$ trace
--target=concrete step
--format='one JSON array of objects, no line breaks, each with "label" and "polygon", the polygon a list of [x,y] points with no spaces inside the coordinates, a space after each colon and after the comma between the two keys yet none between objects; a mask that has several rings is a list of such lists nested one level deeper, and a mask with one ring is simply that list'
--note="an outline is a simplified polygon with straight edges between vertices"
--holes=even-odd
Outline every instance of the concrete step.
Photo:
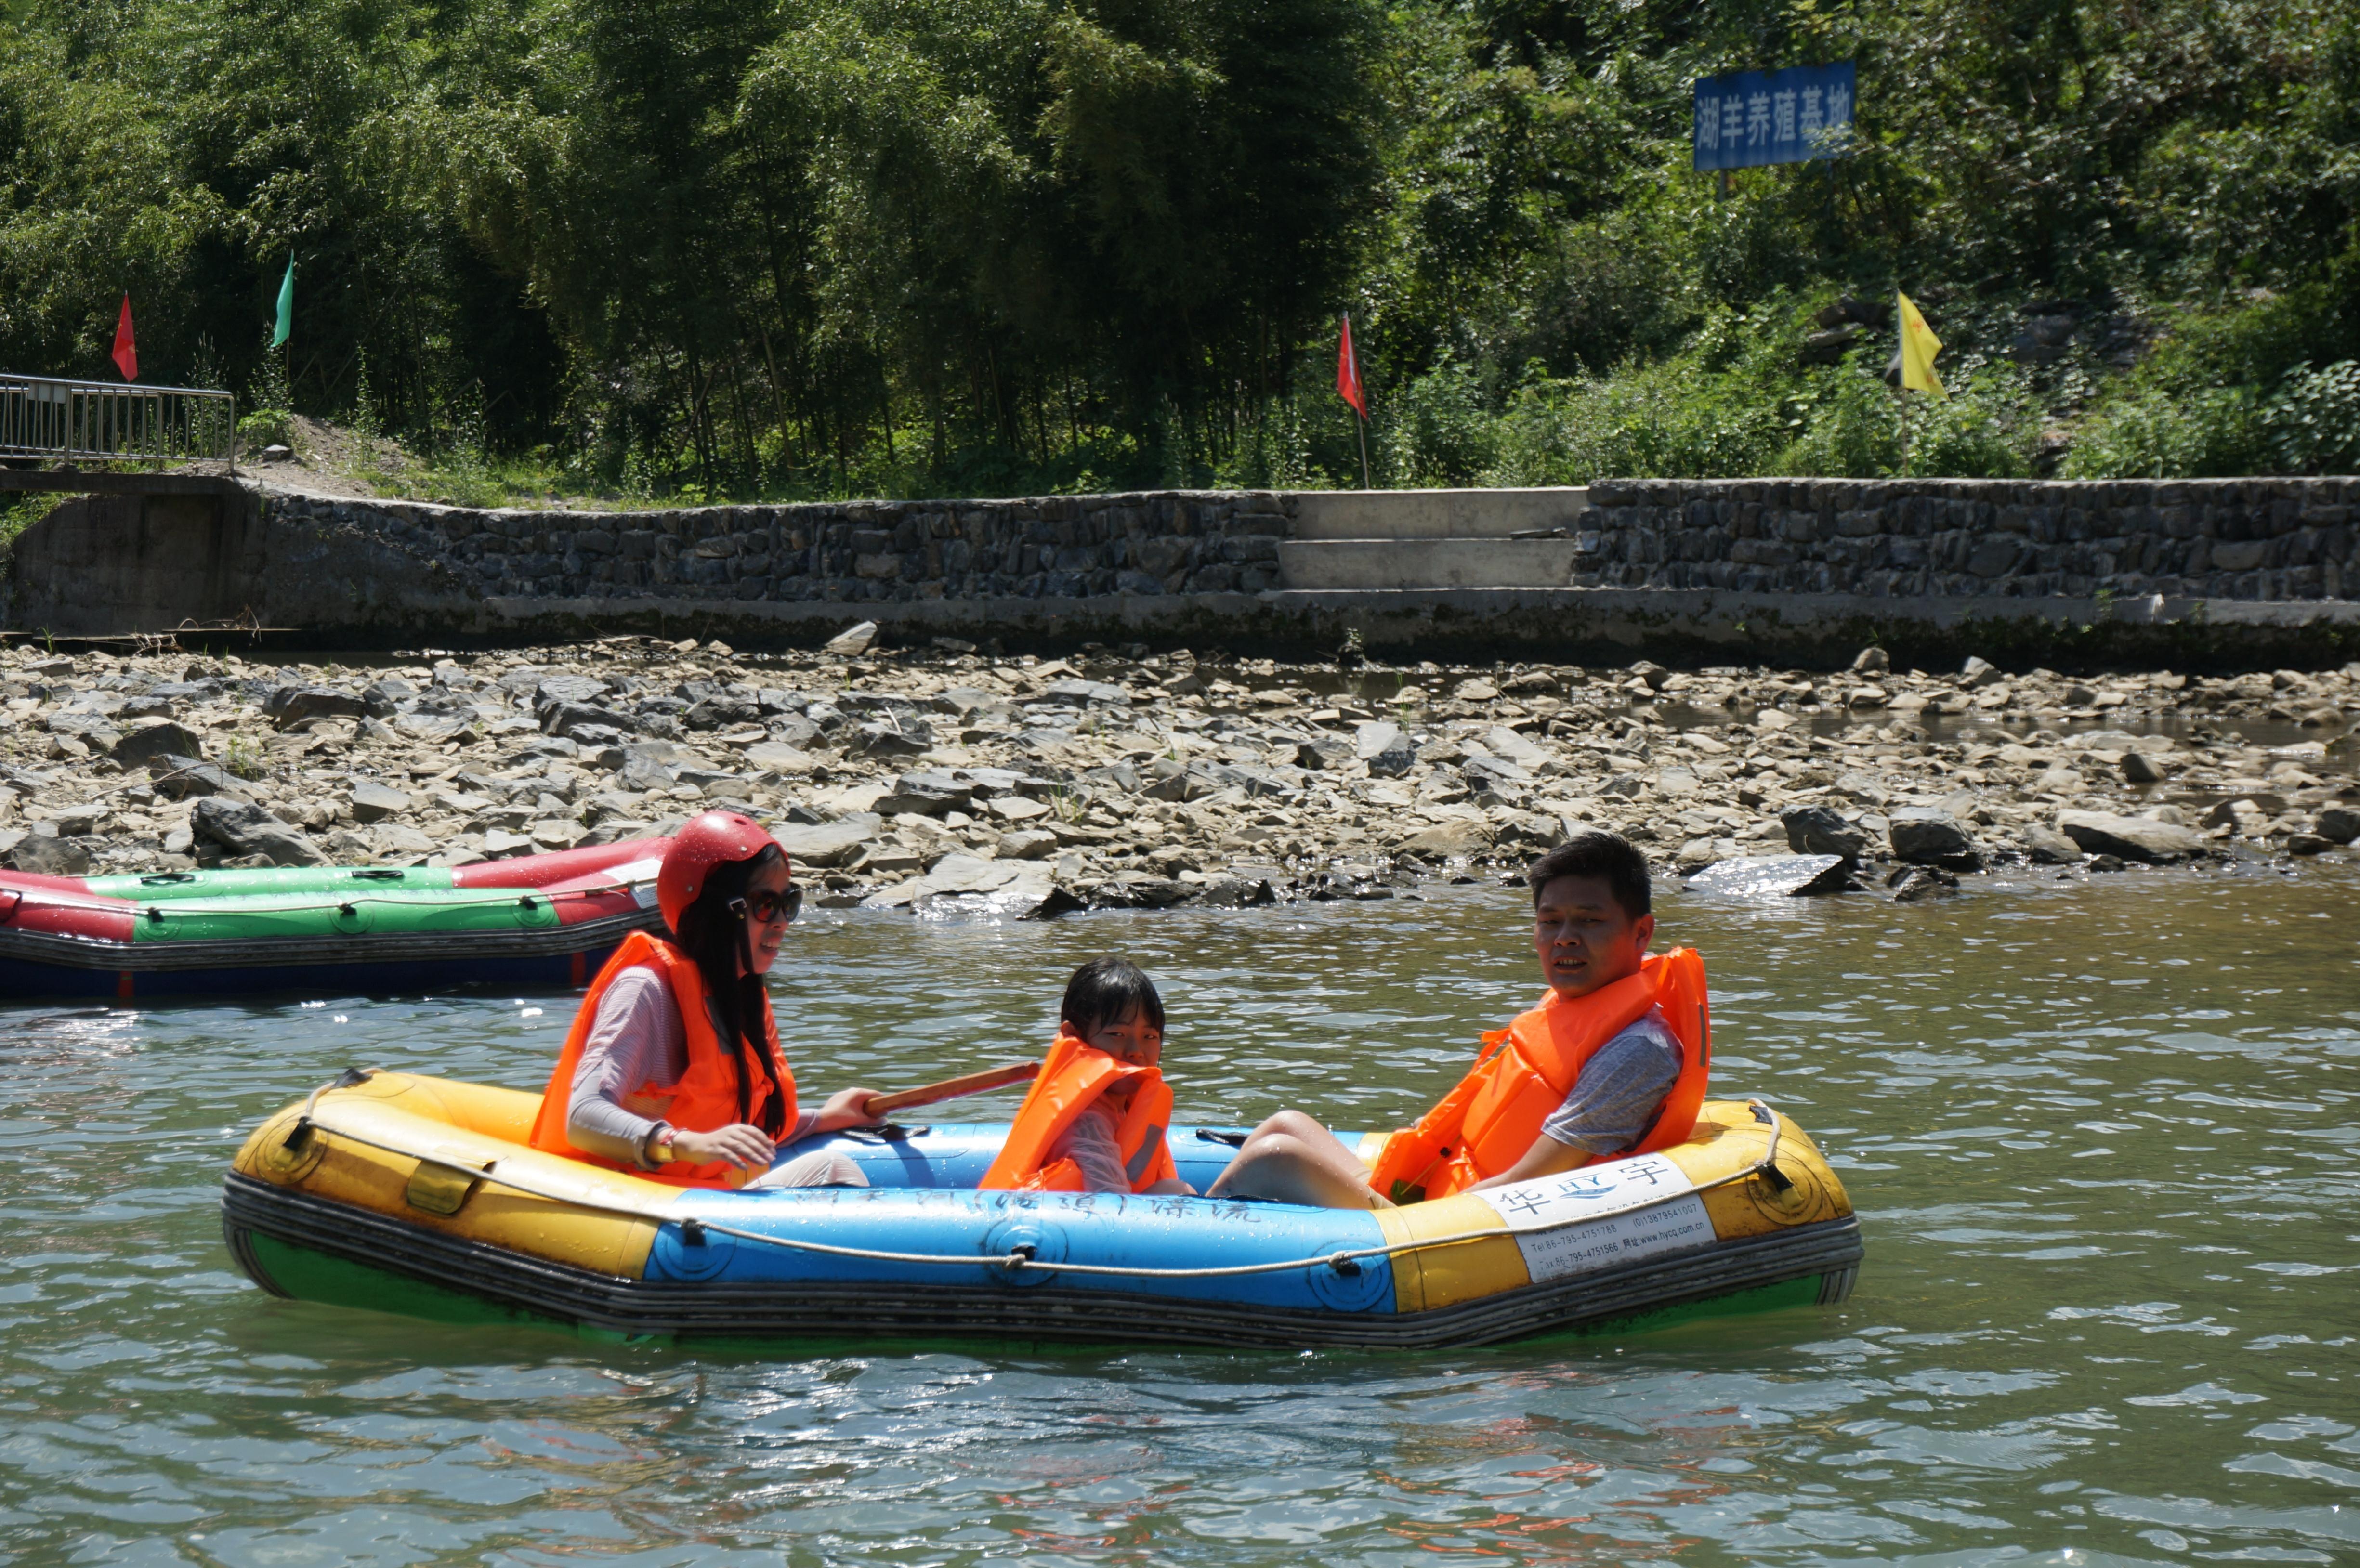
[{"label": "concrete step", "polygon": [[1435,539],[1292,540],[1278,546],[1283,587],[1287,589],[1371,590],[1470,588],[1562,588],[1570,583],[1576,543],[1572,538],[1531,539],[1438,538]]},{"label": "concrete step", "polygon": [[1588,503],[1586,487],[1547,487],[1518,489],[1301,492],[1295,495],[1296,513],[1292,537],[1299,540],[1379,539],[1508,539],[1518,533],[1563,528],[1570,531]]}]

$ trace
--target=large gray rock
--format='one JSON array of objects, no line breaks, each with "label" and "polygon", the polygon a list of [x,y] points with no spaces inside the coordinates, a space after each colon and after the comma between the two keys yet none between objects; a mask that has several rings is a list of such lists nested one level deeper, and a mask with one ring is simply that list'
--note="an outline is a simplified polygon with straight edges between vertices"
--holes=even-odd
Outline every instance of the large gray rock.
[{"label": "large gray rock", "polygon": [[696,700],[683,717],[683,724],[691,731],[710,731],[759,724],[763,715],[756,701],[727,693],[717,693]]},{"label": "large gray rock", "polygon": [[400,702],[417,696],[416,688],[410,682],[398,677],[387,677],[372,683],[364,689],[361,695],[370,716],[383,719],[396,712]]},{"label": "large gray rock", "polygon": [[674,771],[664,760],[644,747],[626,746],[622,748],[622,761],[616,773],[617,788],[636,792],[667,789],[675,782]]},{"label": "large gray rock", "polygon": [[1043,859],[1054,854],[1058,846],[1058,840],[1054,833],[1042,829],[1020,828],[1003,834],[997,842],[994,852],[996,858],[1002,861],[1021,861]]},{"label": "large gray rock", "polygon": [[1407,775],[1415,765],[1416,757],[1415,750],[1406,737],[1399,737],[1385,749],[1368,760],[1367,766],[1372,778],[1399,778]]},{"label": "large gray rock", "polygon": [[847,628],[828,640],[824,646],[826,652],[841,656],[851,657],[865,653],[875,641],[880,628],[875,621],[862,621]]},{"label": "large gray rock", "polygon": [[1686,881],[1687,892],[1742,898],[1813,896],[1841,892],[1851,887],[1848,860],[1840,855],[1794,855],[1724,859],[1706,867]]},{"label": "large gray rock", "polygon": [[940,817],[954,810],[967,810],[973,802],[974,786],[945,772],[931,770],[901,774],[891,793],[878,800],[873,808],[879,814],[889,817],[904,812]]},{"label": "large gray rock", "polygon": [[1976,859],[1973,841],[1964,826],[1948,812],[1936,808],[1904,808],[1893,813],[1888,825],[1888,840],[1895,856],[1907,863],[1960,868],[1953,863]]},{"label": "large gray rock", "polygon": [[375,823],[410,809],[412,799],[408,793],[374,780],[365,780],[355,782],[349,792],[350,806],[355,821],[362,823]]},{"label": "large gray rock", "polygon": [[82,877],[90,871],[92,863],[89,847],[74,839],[32,832],[19,840],[8,857],[11,866],[19,872],[55,877]]},{"label": "large gray rock", "polygon": [[113,758],[126,768],[144,766],[163,756],[202,757],[202,741],[195,733],[173,720],[159,720],[123,733],[109,750]]},{"label": "large gray rock", "polygon": [[226,857],[260,855],[275,866],[327,865],[327,857],[298,830],[250,802],[235,800],[217,795],[201,799],[191,811],[191,828],[197,838],[219,845]]},{"label": "large gray rock", "polygon": [[816,765],[816,759],[807,752],[785,740],[775,739],[748,746],[742,754],[747,763],[758,768],[784,775],[809,774]]},{"label": "large gray rock", "polygon": [[364,696],[337,691],[328,688],[285,685],[274,689],[265,699],[264,712],[282,729],[313,717],[365,717],[370,714],[371,705]]},{"label": "large gray rock", "polygon": [[1470,822],[1452,822],[1432,827],[1407,837],[1396,848],[1404,857],[1433,862],[1470,859],[1484,853],[1491,847],[1491,834],[1485,825]]},{"label": "large gray rock", "polygon": [[840,866],[864,845],[877,840],[883,833],[881,819],[874,813],[853,813],[835,822],[814,825],[781,822],[772,829],[773,835],[795,865],[826,868]]},{"label": "large gray rock", "polygon": [[1865,831],[1843,820],[1834,810],[1819,804],[1790,807],[1780,815],[1791,849],[1795,854],[1816,855],[1832,855],[1856,861],[1867,853],[1870,841]]},{"label": "large gray rock", "polygon": [[2057,827],[2086,854],[2111,854],[2122,859],[2163,864],[2200,855],[2208,847],[2203,835],[2191,829],[2144,818],[2103,812],[2067,811],[2060,813]]},{"label": "large gray rock", "polygon": [[910,718],[895,722],[879,721],[860,724],[847,736],[847,750],[851,753],[874,757],[916,757],[932,749],[934,743],[931,726],[923,720]]},{"label": "large gray rock", "polygon": [[533,705],[536,713],[545,713],[548,709],[562,704],[589,704],[609,690],[606,682],[586,676],[574,675],[559,675],[541,680],[535,690]]},{"label": "large gray rock", "polygon": [[1537,770],[1550,761],[1550,754],[1524,735],[1505,725],[1494,725],[1483,737],[1484,747],[1493,755],[1527,770]]},{"label": "large gray rock", "polygon": [[218,766],[190,756],[166,754],[151,758],[147,765],[156,790],[169,799],[221,795],[243,798],[246,787],[245,781]]},{"label": "large gray rock", "polygon": [[1462,774],[1470,787],[1479,790],[1488,787],[1500,793],[1530,788],[1535,781],[1534,776],[1524,768],[1502,758],[1486,755],[1468,757],[1460,766]]},{"label": "large gray rock", "polygon": [[558,702],[542,709],[540,715],[541,728],[547,735],[574,737],[585,745],[648,729],[659,715],[645,716],[608,707],[580,703]]},{"label": "large gray rock", "polygon": [[2083,857],[2081,848],[2074,841],[2050,826],[2035,823],[2021,829],[2019,835],[2028,856],[2036,865],[2079,865]]},{"label": "large gray rock", "polygon": [[2316,820],[2315,830],[2318,835],[2336,844],[2348,844],[2360,838],[2360,812],[2350,808],[2338,806],[2326,808],[2320,812]]}]

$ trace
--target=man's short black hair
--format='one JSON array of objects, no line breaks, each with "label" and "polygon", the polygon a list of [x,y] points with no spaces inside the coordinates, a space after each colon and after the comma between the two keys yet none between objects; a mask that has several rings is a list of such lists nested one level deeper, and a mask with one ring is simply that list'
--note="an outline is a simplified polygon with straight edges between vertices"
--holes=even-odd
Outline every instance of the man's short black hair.
[{"label": "man's short black hair", "polygon": [[1136,1014],[1162,1032],[1166,1014],[1152,980],[1137,965],[1119,958],[1102,955],[1080,966],[1069,980],[1061,1007],[1061,1022],[1084,1038],[1099,1026],[1125,1021]]},{"label": "man's short black hair", "polygon": [[1647,862],[1643,853],[1619,833],[1595,829],[1582,832],[1534,862],[1525,873],[1536,908],[1543,889],[1550,881],[1568,876],[1602,880],[1627,917],[1634,920],[1652,912],[1652,890]]}]

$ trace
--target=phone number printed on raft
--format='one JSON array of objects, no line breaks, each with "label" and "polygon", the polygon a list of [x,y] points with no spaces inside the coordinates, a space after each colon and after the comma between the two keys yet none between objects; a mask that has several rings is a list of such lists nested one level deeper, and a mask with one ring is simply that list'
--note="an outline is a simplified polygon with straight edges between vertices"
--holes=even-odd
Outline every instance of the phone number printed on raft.
[{"label": "phone number printed on raft", "polygon": [[1589,1221],[1662,1203],[1692,1191],[1693,1182],[1675,1163],[1658,1153],[1619,1160],[1559,1175],[1480,1192],[1475,1195],[1500,1214],[1512,1231],[1535,1231]]},{"label": "phone number printed on raft", "polygon": [[1701,1196],[1692,1193],[1647,1208],[1550,1230],[1518,1233],[1517,1239],[1531,1278],[1535,1283],[1609,1269],[1646,1258],[1700,1247],[1717,1239]]}]

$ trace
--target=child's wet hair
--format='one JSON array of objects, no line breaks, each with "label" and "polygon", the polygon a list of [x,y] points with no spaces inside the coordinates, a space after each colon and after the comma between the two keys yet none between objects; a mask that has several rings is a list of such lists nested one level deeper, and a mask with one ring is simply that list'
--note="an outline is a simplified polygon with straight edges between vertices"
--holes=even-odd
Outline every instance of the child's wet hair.
[{"label": "child's wet hair", "polygon": [[1077,969],[1069,981],[1061,1006],[1061,1022],[1084,1038],[1099,1026],[1122,1023],[1137,1014],[1160,1032],[1164,1029],[1165,1012],[1156,989],[1145,973],[1129,961],[1109,956],[1093,959]]}]

